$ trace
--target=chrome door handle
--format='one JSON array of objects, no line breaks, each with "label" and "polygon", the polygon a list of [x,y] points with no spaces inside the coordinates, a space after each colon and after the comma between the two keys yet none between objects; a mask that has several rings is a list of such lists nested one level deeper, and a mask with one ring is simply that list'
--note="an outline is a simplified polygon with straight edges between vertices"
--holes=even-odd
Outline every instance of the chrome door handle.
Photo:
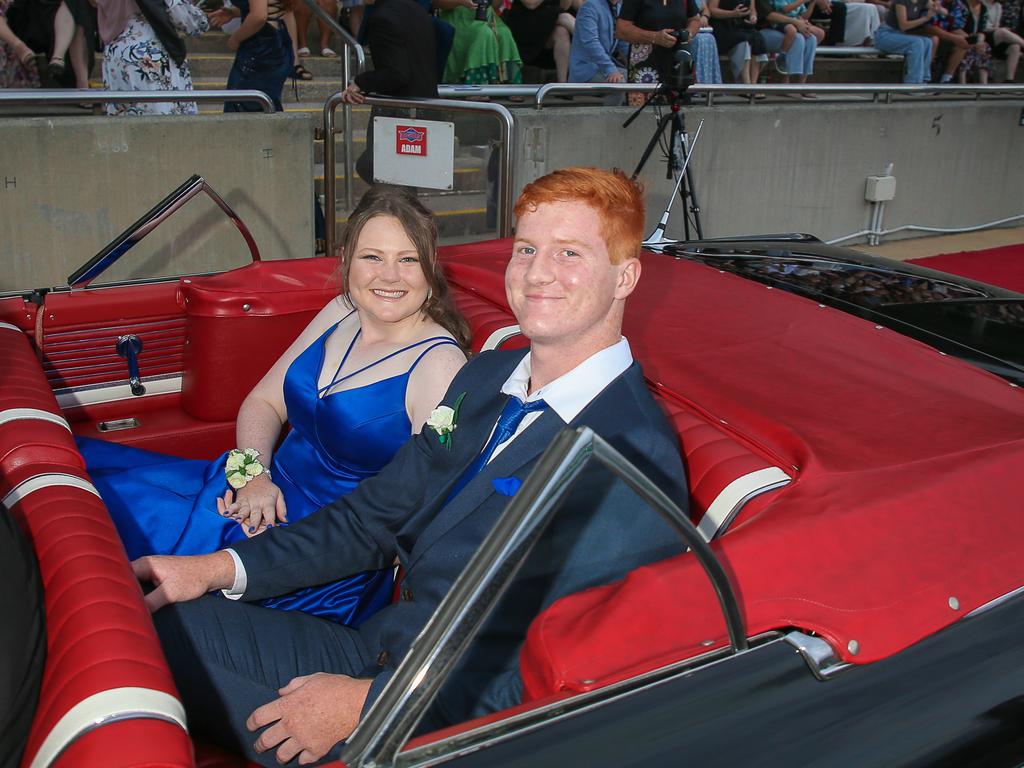
[{"label": "chrome door handle", "polygon": [[140,338],[132,333],[118,337],[116,344],[117,355],[127,360],[131,391],[134,396],[142,396],[147,390],[141,381],[138,364],[138,355],[142,352],[143,344]]}]

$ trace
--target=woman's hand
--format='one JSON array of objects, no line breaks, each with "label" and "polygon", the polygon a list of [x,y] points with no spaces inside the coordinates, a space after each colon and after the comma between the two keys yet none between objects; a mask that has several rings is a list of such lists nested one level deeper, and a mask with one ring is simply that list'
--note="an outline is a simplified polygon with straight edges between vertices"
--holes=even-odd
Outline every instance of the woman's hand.
[{"label": "woman's hand", "polygon": [[365,101],[365,97],[359,86],[354,81],[347,86],[347,88],[341,93],[341,98],[343,102],[353,105],[363,104]]},{"label": "woman's hand", "polygon": [[234,492],[234,501],[231,500],[231,490],[227,491],[223,498],[217,498],[217,510],[223,516],[230,517],[238,521],[248,536],[256,535],[275,523],[287,522],[287,513],[285,501],[279,487],[272,482],[268,475],[263,474],[251,479],[241,488]]},{"label": "woman's hand", "polygon": [[211,27],[218,28],[218,29],[235,18],[229,9],[221,8],[207,13],[207,17]]}]

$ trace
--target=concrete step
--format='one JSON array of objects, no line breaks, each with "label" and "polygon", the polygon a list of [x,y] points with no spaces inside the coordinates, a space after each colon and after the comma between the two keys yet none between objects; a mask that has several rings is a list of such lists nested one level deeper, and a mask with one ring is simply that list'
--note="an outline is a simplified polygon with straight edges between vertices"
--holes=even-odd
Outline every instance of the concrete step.
[{"label": "concrete step", "polygon": [[[291,80],[287,80],[282,96],[282,103],[294,104],[314,102],[318,102],[322,105],[331,95],[343,89],[343,85],[340,76],[318,78],[312,81],[306,81],[298,80],[293,84]],[[216,90],[226,88],[226,73],[223,77],[205,78],[199,78],[193,77],[193,87],[198,90]]]},{"label": "concrete step", "polygon": [[[858,57],[817,57],[814,62],[814,74],[810,77],[811,83],[900,83],[902,79],[903,64],[902,59],[872,56]],[[763,76],[767,76],[769,83],[781,83],[781,76],[770,61],[764,68]],[[728,65],[723,62],[723,75],[728,76]]]},{"label": "concrete step", "polygon": [[[453,177],[454,190],[443,194],[483,194],[486,190],[486,167],[483,159],[475,155],[464,154],[456,157]],[[314,165],[314,182],[316,195],[324,195],[324,166],[321,162]],[[335,185],[336,199],[341,199],[344,194],[345,184],[345,176],[343,164],[339,163],[335,177]],[[360,197],[368,186],[356,175],[354,179],[354,194],[356,198]],[[432,190],[423,190],[427,194],[434,194]],[[358,151],[362,152],[362,145],[358,145]],[[440,190],[436,194],[442,194]]]},{"label": "concrete step", "polygon": [[[188,61],[193,79],[205,80],[218,79],[226,80],[234,60],[234,54],[227,52],[221,53],[203,53],[189,54]],[[302,65],[314,75],[314,79],[329,78],[341,78],[342,65],[339,59],[327,59],[320,57],[306,57],[298,60]]]}]

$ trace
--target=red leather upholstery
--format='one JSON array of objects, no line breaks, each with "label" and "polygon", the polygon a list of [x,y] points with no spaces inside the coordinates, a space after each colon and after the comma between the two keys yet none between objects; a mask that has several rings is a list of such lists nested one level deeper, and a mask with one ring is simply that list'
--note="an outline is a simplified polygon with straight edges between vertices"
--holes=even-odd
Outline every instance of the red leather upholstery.
[{"label": "red leather upholstery", "polygon": [[[40,488],[11,503],[11,509],[34,545],[45,590],[47,656],[40,698],[22,764],[29,765],[55,727],[80,702],[105,691],[124,688],[140,688],[177,696],[136,580],[129,567],[118,536],[100,499],[86,489],[58,485]],[[72,768],[108,766],[190,766],[192,762],[188,735],[177,725],[144,717],[95,726],[75,739],[50,765]],[[61,426],[43,421],[15,420],[0,425],[0,494],[5,496],[26,479],[52,473],[87,479],[69,432]],[[0,328],[0,410],[34,408],[58,415],[59,410],[28,342],[21,333]]]}]

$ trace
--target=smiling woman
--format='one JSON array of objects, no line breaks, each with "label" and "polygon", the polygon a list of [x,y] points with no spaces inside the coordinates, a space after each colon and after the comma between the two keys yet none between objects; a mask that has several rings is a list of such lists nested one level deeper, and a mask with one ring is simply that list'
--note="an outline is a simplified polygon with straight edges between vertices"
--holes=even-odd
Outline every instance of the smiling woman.
[{"label": "smiling woman", "polygon": [[[199,554],[213,552],[272,527],[300,519],[354,489],[361,480],[374,475],[425,422],[465,359],[466,323],[453,308],[435,253],[436,228],[431,214],[410,194],[392,187],[368,191],[348,222],[341,268],[348,292],[329,301],[241,403],[236,430],[237,449],[212,462],[191,461],[83,437],[79,443],[90,474],[106,504],[131,558],[152,554]],[[347,623],[359,623],[389,601],[392,573],[386,568],[266,601],[271,607],[300,610]],[[286,421],[292,429],[277,446]],[[230,489],[225,471],[233,474]]]}]

